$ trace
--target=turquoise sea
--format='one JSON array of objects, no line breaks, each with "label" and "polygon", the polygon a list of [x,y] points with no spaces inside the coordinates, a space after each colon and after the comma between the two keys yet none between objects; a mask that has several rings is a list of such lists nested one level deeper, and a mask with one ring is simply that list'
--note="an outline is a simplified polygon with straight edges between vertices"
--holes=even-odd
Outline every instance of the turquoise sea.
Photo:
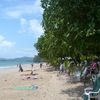
[{"label": "turquoise sea", "polygon": [[0,68],[4,68],[13,67],[17,65],[18,64],[30,64],[34,63],[33,60],[33,58],[26,57],[22,57],[22,58],[8,59],[1,59],[0,57]]}]

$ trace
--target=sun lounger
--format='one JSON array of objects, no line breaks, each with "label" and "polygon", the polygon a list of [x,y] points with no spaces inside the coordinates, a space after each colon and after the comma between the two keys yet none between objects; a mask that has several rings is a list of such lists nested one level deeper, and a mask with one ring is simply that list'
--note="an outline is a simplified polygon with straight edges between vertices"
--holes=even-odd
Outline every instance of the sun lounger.
[{"label": "sun lounger", "polygon": [[[88,88],[84,89],[84,93],[83,98],[85,100],[92,100],[89,98],[93,98],[100,100],[99,95],[100,95],[100,76],[97,76],[97,78],[93,85],[93,88]],[[98,99],[98,98],[99,98],[99,99]]]},{"label": "sun lounger", "polygon": [[34,85],[30,86],[17,86],[13,89],[18,90],[36,90],[38,87]]},{"label": "sun lounger", "polygon": [[22,80],[32,80],[39,79],[37,77],[33,77],[27,76],[29,77],[22,78]]}]

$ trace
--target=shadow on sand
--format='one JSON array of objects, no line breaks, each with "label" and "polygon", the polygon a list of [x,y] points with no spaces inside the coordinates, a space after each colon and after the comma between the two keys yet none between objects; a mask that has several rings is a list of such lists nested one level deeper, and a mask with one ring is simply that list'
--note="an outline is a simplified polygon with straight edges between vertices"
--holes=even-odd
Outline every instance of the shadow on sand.
[{"label": "shadow on sand", "polygon": [[71,87],[67,89],[61,91],[62,94],[67,94],[71,97],[81,97],[83,93],[84,87],[85,86],[77,86],[74,88]]},{"label": "shadow on sand", "polygon": [[49,67],[45,69],[47,72],[51,72],[56,71],[55,68],[51,67]]}]

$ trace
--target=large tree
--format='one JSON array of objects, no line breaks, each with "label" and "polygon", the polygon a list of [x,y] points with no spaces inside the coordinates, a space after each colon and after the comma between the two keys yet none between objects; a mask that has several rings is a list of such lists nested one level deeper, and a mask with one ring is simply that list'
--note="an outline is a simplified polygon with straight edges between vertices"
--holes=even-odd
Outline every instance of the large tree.
[{"label": "large tree", "polygon": [[89,56],[93,55],[100,56],[100,41],[99,43],[100,37],[100,0],[41,0],[41,3],[44,10],[43,16],[43,20],[42,24],[45,31],[44,30],[44,35],[39,38],[37,43],[35,44],[37,45],[36,47],[38,50],[40,55],[46,59],[51,60],[49,61],[56,59],[60,57],[62,58],[63,57],[69,56],[78,58],[83,55]]}]

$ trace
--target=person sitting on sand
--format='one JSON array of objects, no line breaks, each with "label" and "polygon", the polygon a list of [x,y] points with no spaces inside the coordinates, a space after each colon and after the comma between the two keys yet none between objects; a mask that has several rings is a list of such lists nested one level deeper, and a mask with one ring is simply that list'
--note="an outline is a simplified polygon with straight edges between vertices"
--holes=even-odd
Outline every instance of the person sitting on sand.
[{"label": "person sitting on sand", "polygon": [[19,72],[23,72],[23,69],[20,63],[19,65]]}]

